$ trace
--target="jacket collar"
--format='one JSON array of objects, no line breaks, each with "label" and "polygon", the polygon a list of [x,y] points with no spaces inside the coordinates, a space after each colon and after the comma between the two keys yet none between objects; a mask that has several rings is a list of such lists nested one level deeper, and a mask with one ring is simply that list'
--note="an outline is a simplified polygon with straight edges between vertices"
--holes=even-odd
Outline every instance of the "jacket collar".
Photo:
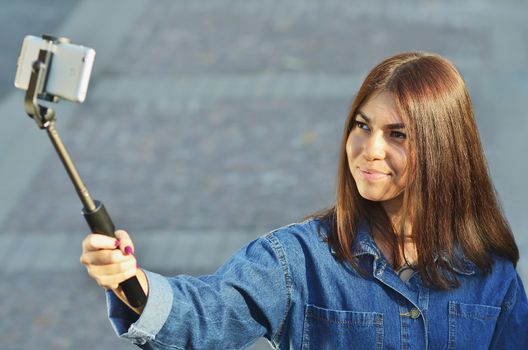
[{"label": "jacket collar", "polygon": [[[352,256],[357,257],[364,255],[370,255],[377,259],[381,258],[382,254],[375,242],[372,236],[370,226],[365,221],[361,221],[358,230],[355,241],[352,245]],[[455,258],[460,262],[460,266],[455,266],[449,262],[444,254],[442,254],[442,259],[448,263],[453,269],[456,272],[463,275],[471,275],[475,274],[476,265],[467,259],[460,248],[456,246],[455,251]],[[438,261],[438,254],[435,252],[434,262]]]}]

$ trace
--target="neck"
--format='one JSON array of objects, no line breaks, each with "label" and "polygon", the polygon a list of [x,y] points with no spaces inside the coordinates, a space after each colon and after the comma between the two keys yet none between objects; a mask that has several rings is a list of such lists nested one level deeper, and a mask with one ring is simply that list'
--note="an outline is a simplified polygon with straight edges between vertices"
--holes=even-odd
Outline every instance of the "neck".
[{"label": "neck", "polygon": [[[403,210],[403,195],[401,195],[389,201],[381,202],[382,206],[390,220],[395,230],[396,234],[400,236],[403,235],[404,246],[402,247],[405,255],[408,261],[412,262],[416,261],[417,257],[416,248],[411,235],[412,229],[412,224],[408,217],[404,219]],[[378,245],[389,259],[392,260],[392,255],[390,249],[380,237],[375,234],[375,239]],[[404,220],[402,227],[402,220]]]},{"label": "neck", "polygon": [[410,238],[411,230],[411,223],[407,219],[403,224],[403,232],[401,231],[403,216],[403,194],[389,201],[385,201],[381,203],[383,208],[385,212],[389,218],[395,230],[398,235],[403,235]]}]

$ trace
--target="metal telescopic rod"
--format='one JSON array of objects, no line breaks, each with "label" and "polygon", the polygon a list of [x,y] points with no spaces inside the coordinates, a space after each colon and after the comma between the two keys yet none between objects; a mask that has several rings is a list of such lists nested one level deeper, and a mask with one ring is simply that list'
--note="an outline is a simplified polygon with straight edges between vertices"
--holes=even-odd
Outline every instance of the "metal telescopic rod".
[{"label": "metal telescopic rod", "polygon": [[48,135],[56,150],[65,168],[85,209],[90,212],[95,211],[97,207],[89,193],[80,176],[65,147],[55,127],[55,123],[52,121],[45,124],[44,125],[47,131]]}]

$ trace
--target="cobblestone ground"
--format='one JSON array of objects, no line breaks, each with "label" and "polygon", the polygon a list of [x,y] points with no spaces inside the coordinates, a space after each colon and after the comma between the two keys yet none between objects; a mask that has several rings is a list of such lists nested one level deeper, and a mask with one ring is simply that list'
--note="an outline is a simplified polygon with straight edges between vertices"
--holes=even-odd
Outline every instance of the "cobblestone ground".
[{"label": "cobblestone ground", "polygon": [[[528,221],[524,213],[528,186],[520,175],[528,171],[524,156],[528,149],[525,137],[528,127],[522,104],[528,97],[527,43],[526,6],[522,1],[504,1],[499,5],[491,1],[411,1],[404,4],[384,1],[354,3],[334,0],[257,1],[251,0],[157,1],[155,6],[145,1],[80,1],[74,6],[57,0],[46,7],[51,14],[37,23],[11,20],[23,12],[23,6],[35,10],[36,2],[20,2],[18,6],[4,7],[3,14],[18,33],[55,32],[97,49],[97,59],[87,101],[80,107],[64,107],[58,113],[58,129],[93,196],[104,201],[117,226],[128,229],[136,238],[137,253],[141,266],[164,274],[213,272],[236,248],[271,229],[297,220],[332,203],[339,141],[347,109],[362,77],[376,62],[393,53],[406,50],[434,51],[451,58],[464,74],[470,88],[492,174],[505,211],[515,231],[523,256],[519,270],[526,282],[528,274],[526,266]],[[80,243],[87,229],[79,213],[80,205],[62,167],[43,134],[23,115],[22,94],[6,92],[3,77],[0,112],[25,122],[7,120],[0,138],[0,166],[4,188],[0,194],[0,297],[0,341],[2,349],[130,349],[134,347],[116,337],[106,317],[104,294],[79,265]],[[511,126],[497,125],[497,115],[512,117]],[[61,11],[62,25],[57,29],[55,8]],[[264,341],[252,346],[253,350],[269,348]],[[14,64],[0,60],[1,68]],[[14,51],[19,44],[8,41]]]}]

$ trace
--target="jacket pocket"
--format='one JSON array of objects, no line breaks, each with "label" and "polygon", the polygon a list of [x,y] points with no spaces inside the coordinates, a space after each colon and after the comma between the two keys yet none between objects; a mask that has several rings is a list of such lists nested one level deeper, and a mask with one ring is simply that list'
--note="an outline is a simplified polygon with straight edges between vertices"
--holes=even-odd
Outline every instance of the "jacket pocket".
[{"label": "jacket pocket", "polygon": [[500,307],[476,304],[467,304],[454,301],[449,301],[449,349],[470,349],[474,350],[481,349],[488,349],[490,346],[497,320],[501,310]]},{"label": "jacket pocket", "polygon": [[383,345],[383,314],[374,312],[364,312],[333,310],[321,308],[314,305],[306,305],[305,309],[304,326],[302,342],[302,349],[332,350],[356,348],[359,349],[382,349]]}]

